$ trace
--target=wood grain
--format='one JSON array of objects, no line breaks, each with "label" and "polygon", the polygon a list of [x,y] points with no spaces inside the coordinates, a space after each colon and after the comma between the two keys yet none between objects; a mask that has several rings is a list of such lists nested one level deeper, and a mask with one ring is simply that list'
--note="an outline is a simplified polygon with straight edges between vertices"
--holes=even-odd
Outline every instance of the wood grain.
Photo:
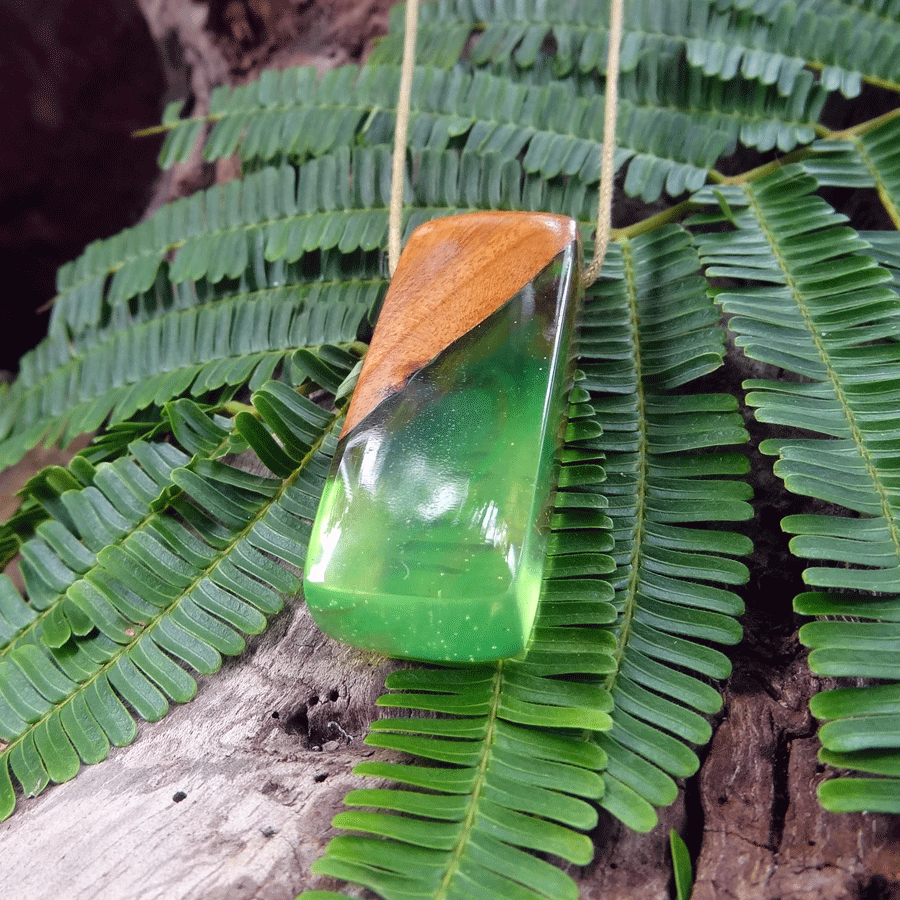
[{"label": "wood grain", "polygon": [[422,225],[413,232],[401,256],[384,304],[351,403],[342,435],[348,433],[384,399],[402,388],[409,377],[444,349],[489,316],[529,282],[567,246],[578,238],[576,223],[568,217],[545,214],[513,212],[482,212],[435,220]]}]

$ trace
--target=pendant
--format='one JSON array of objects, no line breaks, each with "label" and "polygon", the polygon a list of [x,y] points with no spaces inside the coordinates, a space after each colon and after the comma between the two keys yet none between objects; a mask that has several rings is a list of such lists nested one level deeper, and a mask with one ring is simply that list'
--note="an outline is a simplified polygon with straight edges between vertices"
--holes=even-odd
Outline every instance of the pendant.
[{"label": "pendant", "polygon": [[565,217],[533,213],[485,212],[434,220],[415,229],[401,255],[356,386],[312,530],[304,579],[304,594],[314,620],[325,633],[348,644],[390,655],[433,661],[477,661],[515,657],[526,648],[537,610],[572,371],[574,321],[580,294],[580,249],[575,221]]}]

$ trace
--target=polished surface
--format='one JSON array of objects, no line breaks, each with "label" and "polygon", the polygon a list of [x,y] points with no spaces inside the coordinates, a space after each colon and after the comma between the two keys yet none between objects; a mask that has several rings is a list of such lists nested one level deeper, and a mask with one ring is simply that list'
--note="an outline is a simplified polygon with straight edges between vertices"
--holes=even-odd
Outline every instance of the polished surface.
[{"label": "polished surface", "polygon": [[395,655],[434,660],[477,660],[503,658],[522,653],[531,631],[540,591],[557,451],[561,442],[569,374],[570,339],[577,287],[575,225],[569,244],[507,301],[411,375],[401,389],[391,393],[341,439],[313,529],[304,584],[307,603],[322,631],[347,643]]},{"label": "polished surface", "polygon": [[408,377],[503,305],[528,283],[577,237],[574,221],[562,216],[508,212],[481,212],[430,221],[416,228],[404,248],[382,308],[346,418],[343,434],[350,432],[382,400],[403,387]]}]

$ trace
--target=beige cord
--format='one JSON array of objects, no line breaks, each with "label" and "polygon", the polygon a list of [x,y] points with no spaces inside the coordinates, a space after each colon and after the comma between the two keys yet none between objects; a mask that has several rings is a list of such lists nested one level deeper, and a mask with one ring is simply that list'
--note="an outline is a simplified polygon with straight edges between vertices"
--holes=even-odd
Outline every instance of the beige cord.
[{"label": "beige cord", "polygon": [[623,0],[610,0],[610,23],[606,80],[606,92],[604,112],[604,127],[594,255],[583,276],[583,283],[586,288],[594,283],[599,276],[610,240],[614,171],[615,133],[617,112],[619,56],[623,23]]},{"label": "beige cord", "polygon": [[[594,257],[584,272],[583,283],[586,288],[596,281],[603,264],[611,235],[611,217],[614,175],[615,132],[617,115],[619,55],[623,25],[623,0],[611,0],[603,138]],[[394,275],[401,252],[401,232],[406,149],[414,65],[418,10],[418,0],[407,0],[405,19],[404,45],[392,160],[392,172],[388,238],[388,259],[390,276]]]},{"label": "beige cord", "polygon": [[418,0],[407,0],[405,15],[405,24],[404,47],[397,107],[397,112],[392,161],[391,192],[389,214],[388,239],[388,259],[390,276],[394,275],[401,252],[401,234],[406,148],[415,55],[418,9]]}]

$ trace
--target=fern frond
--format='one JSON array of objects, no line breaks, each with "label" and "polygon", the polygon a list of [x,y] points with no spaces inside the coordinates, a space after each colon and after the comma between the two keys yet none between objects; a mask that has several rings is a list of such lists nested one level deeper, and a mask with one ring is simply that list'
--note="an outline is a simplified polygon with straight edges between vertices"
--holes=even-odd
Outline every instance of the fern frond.
[{"label": "fern frond", "polygon": [[3,574],[0,577],[0,652],[12,641],[23,633],[36,620],[36,613],[23,599],[7,575]]},{"label": "fern frond", "polygon": [[687,382],[720,366],[723,338],[713,326],[719,317],[697,272],[700,262],[686,232],[674,226],[611,246],[604,273],[620,277],[599,281],[586,311],[583,368],[604,433],[595,445],[604,451],[608,479],[604,486],[613,523],[615,572],[608,578],[615,591],[616,622],[606,630],[615,643],[616,668],[604,680],[614,699],[613,728],[595,739],[609,756],[601,805],[635,829],[647,830],[657,823],[653,807],[669,805],[678,793],[674,779],[694,773],[699,763],[689,744],[706,744],[712,731],[704,717],[718,709],[722,700],[706,679],[723,679],[731,671],[727,658],[707,643],[736,643],[742,634],[736,618],[744,609],[739,597],[717,585],[742,584],[748,577],[745,565],[728,557],[749,552],[749,541],[737,534],[712,529],[720,522],[749,519],[748,485],[730,478],[748,470],[745,458],[717,448],[748,440],[732,397],[721,395],[689,395],[680,390]]},{"label": "fern frond", "polygon": [[22,500],[19,510],[6,522],[0,525],[0,545],[3,555],[1,565],[5,565],[18,553],[22,543],[33,536],[38,525],[50,516],[57,515],[68,521],[68,515],[60,499],[63,493],[73,489],[77,490],[90,484],[95,471],[88,461],[77,455],[68,468],[60,466],[48,466],[30,478],[18,493]]},{"label": "fern frond", "polygon": [[895,289],[900,287],[900,235],[896,232],[870,232],[860,232],[860,238],[868,244],[868,251],[878,263],[892,274]]},{"label": "fern frond", "polygon": [[[822,80],[831,89],[839,88],[849,96],[842,84],[852,85],[848,78],[859,72],[876,72],[870,79],[895,85],[900,68],[891,56],[900,45],[897,11],[892,5],[873,0],[814,0],[805,3],[802,10],[784,8],[788,4],[739,0],[729,0],[721,5],[740,10],[747,9],[776,26],[782,21],[782,30],[798,37],[797,50],[823,69]],[[790,31],[785,25],[791,17],[795,20]]]},{"label": "fern frond", "polygon": [[[250,266],[258,266],[256,259],[296,261],[305,252],[336,247],[343,253],[380,247],[389,165],[384,148],[352,154],[344,147],[334,155],[312,161],[297,170],[289,166],[266,168],[243,179],[222,184],[160,208],[151,218],[109,239],[91,244],[80,258],[60,270],[50,335],[70,333],[75,336],[102,321],[103,308],[113,309],[152,287],[165,256],[176,250],[167,278],[174,283],[205,278],[213,284],[226,277],[240,278]],[[261,255],[256,244],[264,245]]]},{"label": "fern frond", "polygon": [[[689,776],[698,764],[688,743],[705,743],[712,732],[703,715],[716,711],[722,700],[702,676],[723,678],[729,671],[728,659],[704,643],[738,641],[741,600],[714,583],[737,584],[746,580],[746,568],[728,556],[747,552],[749,542],[737,535],[694,526],[748,517],[747,486],[734,481],[699,481],[697,476],[728,476],[746,471],[745,460],[733,454],[699,451],[747,439],[732,397],[678,395],[674,389],[721,364],[722,337],[708,328],[718,315],[705,293],[696,254],[685,231],[674,227],[611,248],[604,279],[592,289],[580,324],[580,366],[585,375],[572,394],[569,442],[562,452],[561,484],[536,632],[525,658],[478,668],[398,672],[387,683],[394,691],[379,704],[443,713],[441,720],[393,719],[374,723],[368,742],[454,767],[450,769],[364,762],[356,771],[398,781],[417,790],[351,793],[347,801],[391,809],[394,813],[339,814],[334,825],[381,835],[403,845],[369,857],[370,842],[338,837],[314,871],[363,884],[388,899],[432,895],[439,887],[449,896],[573,897],[572,887],[523,866],[512,884],[487,879],[474,862],[492,868],[473,852],[513,809],[557,821],[539,825],[545,838],[528,837],[535,820],[512,818],[500,835],[514,847],[536,849],[574,860],[559,826],[583,828],[592,821],[583,803],[545,790],[593,799],[632,826],[645,829],[656,823],[652,806],[671,803],[678,791],[672,777]],[[590,740],[554,737],[556,761],[593,770],[587,783],[574,767],[564,776],[542,759],[544,739],[534,727],[589,729]],[[511,764],[502,750],[510,722],[529,727],[533,761]],[[507,785],[510,770],[521,770],[515,779],[541,794],[531,798]],[[499,778],[506,815],[494,809]],[[439,846],[429,819],[441,819]],[[601,771],[604,793],[589,789]],[[509,856],[503,845],[493,848],[499,860]],[[639,332],[621,328],[623,322],[640,323]],[[607,426],[593,427],[595,409]],[[614,542],[601,529],[611,525]]]},{"label": "fern frond", "polygon": [[[89,248],[63,277],[53,333],[27,360],[0,416],[0,466],[12,463],[34,445],[69,439],[109,419],[112,424],[128,419],[136,410],[190,393],[196,395],[251,379],[253,387],[269,377],[290,348],[354,340],[359,323],[380,297],[384,284],[367,270],[386,234],[389,170],[387,150],[381,147],[315,159],[298,168],[266,169],[241,182],[228,183],[161,209],[156,218],[136,228],[154,239],[129,252],[127,234]],[[430,217],[485,208],[549,208],[575,217],[588,229],[594,200],[582,182],[547,181],[523,172],[519,163],[493,155],[423,151],[407,200],[407,231]],[[166,277],[177,285],[172,302],[141,298],[136,304],[156,310],[146,319],[138,312],[141,328],[128,328],[132,314],[118,311],[139,292],[155,295],[163,286],[150,290],[140,278],[119,276],[132,266],[154,284],[165,254],[179,248]],[[362,250],[363,284],[326,288],[323,279],[343,280]],[[313,266],[310,274],[285,266],[313,254],[325,270]],[[279,280],[295,274],[302,278],[285,303]],[[236,235],[247,254],[232,257]],[[86,309],[84,291],[100,285]],[[241,264],[223,268],[219,261],[234,258]],[[108,294],[101,286],[115,269]],[[114,264],[115,254],[128,252],[124,262]]]},{"label": "fern frond", "polygon": [[247,384],[253,390],[271,376],[297,348],[352,342],[385,291],[375,257],[333,259],[323,254],[320,271],[311,278],[295,264],[264,262],[261,245],[247,275],[236,281],[171,283],[161,279],[154,290],[136,298],[135,308],[117,306],[107,326],[91,329],[73,340],[53,335],[23,360],[20,376],[10,394],[5,420],[16,429],[0,446],[0,467],[27,451],[33,427],[41,425],[65,443],[105,422],[119,424],[150,405],[160,406],[181,394],[206,397],[227,387]]},{"label": "fern frond", "polygon": [[[366,111],[357,82],[358,70],[352,66],[342,66],[319,75],[314,68],[291,68],[281,73],[269,70],[262,72],[258,80],[233,88],[219,86],[212,91],[208,120],[214,123],[212,130],[206,137],[203,154],[207,161],[232,155],[240,142],[246,149],[246,159],[270,160],[286,152],[295,154],[297,159],[328,154],[339,146],[352,145],[355,134]],[[180,119],[181,106],[169,105],[162,121],[169,130],[159,154],[159,165],[165,169],[188,158],[206,121],[202,118]],[[368,81],[363,96],[374,108],[395,103],[397,83],[385,72],[385,77]],[[312,102],[300,108],[297,101],[303,97],[322,100],[321,104]],[[292,114],[284,116],[289,108]]]},{"label": "fern frond", "polygon": [[478,897],[577,898],[576,884],[554,866],[524,851],[539,851],[582,865],[590,860],[593,847],[583,832],[596,824],[597,812],[587,801],[600,797],[604,785],[598,773],[607,763],[604,751],[575,733],[610,728],[611,695],[597,680],[615,664],[608,654],[615,642],[596,626],[614,621],[613,591],[601,578],[614,564],[602,551],[612,546],[606,534],[605,498],[598,490],[605,476],[592,443],[600,435],[583,389],[574,388],[572,412],[538,620],[525,658],[478,666],[404,670],[391,674],[379,706],[442,714],[440,718],[387,718],[374,722],[365,743],[407,753],[427,764],[361,763],[354,771],[395,782],[394,787],[357,790],[346,796],[347,805],[374,809],[338,814],[334,826],[372,836],[346,835],[335,838],[313,871],[364,885],[390,900],[416,896]]},{"label": "fern frond", "polygon": [[[660,109],[668,109],[690,118],[691,128],[686,139],[693,143],[710,142],[720,135],[728,140],[724,143],[715,142],[719,149],[716,158],[733,153],[739,143],[763,151],[777,149],[787,152],[799,144],[811,142],[816,134],[814,126],[822,112],[827,93],[807,69],[797,75],[789,91],[783,92],[775,85],[767,85],[739,74],[727,80],[706,75],[689,65],[683,55],[641,60],[631,72],[624,73],[620,80],[620,94],[642,108],[646,116],[656,116]],[[705,124],[709,130],[693,130],[699,122]],[[666,190],[672,197],[680,193]],[[699,158],[688,156],[701,165]],[[671,131],[673,122],[665,129]]]},{"label": "fern frond", "polygon": [[[409,150],[445,150],[452,142],[469,152],[497,154],[511,160],[523,153],[525,170],[549,178],[562,174],[575,175],[590,185],[598,178],[603,98],[593,86],[562,81],[520,84],[482,71],[468,72],[458,66],[452,69],[417,68],[413,84]],[[212,159],[238,152],[249,165],[322,155],[333,148],[322,140],[323,131],[307,124],[326,117],[333,124],[324,133],[338,142],[350,136],[371,146],[388,143],[393,130],[399,69],[385,65],[362,68],[356,81],[325,79],[318,84],[306,74],[285,73],[266,99],[250,86],[235,88],[209,116],[217,121],[204,147],[205,158]],[[689,131],[686,115],[661,103],[644,102],[639,88],[646,87],[646,77],[634,80],[634,99],[625,94],[621,103],[617,157],[619,166],[635,154],[653,159],[674,173],[672,177],[699,188],[729,140],[714,117],[707,123],[694,120]],[[625,184],[627,192],[638,195],[644,186],[633,187],[634,178]],[[192,127],[191,119],[173,126],[176,131]],[[267,130],[265,143],[257,139],[263,122]],[[279,97],[277,106],[272,106],[272,93]]]},{"label": "fern frond", "polygon": [[[623,186],[626,193],[654,202],[664,188],[672,197],[700,187],[718,158],[734,151],[737,139],[761,149],[792,149],[798,142],[811,140],[826,94],[806,71],[785,95],[772,87],[738,77],[726,83],[687,66],[683,56],[644,60],[622,80],[617,131],[617,168],[633,160]],[[451,142],[475,153],[494,153],[511,160],[522,154],[526,171],[550,178],[567,173],[591,184],[598,178],[603,96],[593,79],[548,80],[546,69],[497,76],[456,66],[450,70],[419,67],[414,74],[409,146],[412,151],[446,149]],[[237,152],[249,166],[330,154],[336,146],[356,140],[371,146],[389,142],[393,127],[399,69],[385,64],[361,69],[354,80],[350,66],[317,82],[310,69],[265,74],[261,82],[216,93],[209,118],[215,123],[202,151],[208,161]],[[196,119],[174,122],[168,141],[190,152],[178,131],[193,129]],[[164,163],[178,161],[164,146]]]},{"label": "fern frond", "polygon": [[[132,715],[122,702],[151,722],[165,715],[169,701],[186,702],[197,688],[184,665],[207,675],[219,667],[223,656],[243,651],[243,634],[258,634],[282,605],[282,595],[298,593],[300,579],[278,563],[302,567],[307,534],[336,440],[332,432],[337,419],[281,382],[270,382],[256,393],[259,429],[237,428],[233,437],[228,420],[209,416],[188,399],[167,406],[173,434],[190,456],[171,444],[132,443],[129,456],[93,466],[83,457],[73,465],[87,485],[61,492],[44,506],[48,517],[22,547],[22,568],[30,605],[18,599],[8,580],[0,581],[0,628],[4,641],[0,666],[0,737],[6,745],[0,753],[0,815],[7,817],[16,805],[10,770],[29,797],[40,792],[50,782],[73,778],[81,764],[104,759],[111,744],[128,744],[136,733]],[[252,475],[219,461],[222,455],[260,442],[260,434],[281,436],[279,462],[291,467],[277,479]],[[336,379],[343,379],[356,359],[335,349],[314,367]],[[301,359],[295,365],[302,374],[309,361]]]},{"label": "fern frond", "polygon": [[[819,69],[822,86],[852,98],[859,93],[863,78],[896,90],[900,84],[900,26],[894,14],[860,14],[854,4],[837,2],[829,4],[806,3],[799,11],[790,3],[778,4],[776,15],[757,15],[738,4],[719,3],[714,0],[675,0],[631,4],[626,6],[621,54],[621,72],[631,71],[643,56],[667,56],[685,53],[690,66],[727,81],[737,74],[779,87],[787,95],[806,66]],[[444,0],[425,5],[419,19],[417,59],[422,63],[446,68],[455,64],[472,32],[480,33],[469,55],[474,64],[481,66],[511,58],[522,68],[534,66],[548,38],[552,37],[556,48],[549,60],[558,76],[579,72],[602,72],[606,61],[608,5],[585,0],[574,3],[529,1],[511,7],[500,0],[477,4],[469,0]],[[392,10],[390,34],[374,51],[373,62],[400,58],[403,30],[402,10]]]},{"label": "fern frond", "polygon": [[[846,515],[792,515],[781,526],[794,536],[790,547],[797,556],[822,563],[805,569],[804,582],[821,590],[798,595],[794,606],[799,613],[823,618],[800,629],[801,642],[812,648],[810,667],[821,675],[884,679],[895,686],[862,687],[821,695],[812,702],[813,712],[830,721],[820,730],[826,760],[871,772],[865,760],[873,753],[883,760],[875,770],[887,774],[900,758],[893,709],[879,707],[877,699],[891,694],[900,678],[900,657],[896,650],[897,593],[900,589],[900,534],[895,463],[900,436],[895,419],[884,411],[884,401],[895,396],[900,385],[900,347],[896,342],[900,304],[890,272],[880,267],[866,251],[869,246],[814,192],[818,183],[798,166],[790,166],[752,183],[728,188],[729,217],[714,212],[697,220],[698,224],[734,227],[701,237],[701,253],[711,275],[753,280],[758,284],[721,293],[717,301],[731,316],[730,325],[748,356],[784,367],[804,377],[801,383],[749,380],[747,399],[761,422],[802,427],[825,437],[766,440],[760,449],[778,457],[774,469],[789,490],[844,507]],[[868,809],[900,811],[900,780],[836,779],[822,785],[819,797],[830,810]]]},{"label": "fern frond", "polygon": [[[334,269],[310,273],[306,288],[290,292],[294,302],[284,303],[284,292],[264,292],[291,272],[269,262],[293,263],[314,251],[332,251],[340,273],[340,257],[379,247],[386,233],[389,159],[383,147],[313,160],[300,168],[266,169],[242,182],[231,182],[162,209],[154,219],[137,227],[143,238],[122,264],[109,261],[130,246],[127,233],[90,248],[59,281],[64,290],[59,299],[55,329],[41,348],[27,358],[0,419],[0,464],[9,464],[37,443],[66,439],[100,424],[111,412],[115,422],[152,403],[159,405],[190,390],[196,394],[252,377],[256,385],[270,375],[288,349],[324,341],[353,340],[360,321],[378,299],[383,283],[366,276],[362,291],[351,285],[323,293],[322,275],[335,277]],[[482,188],[492,204],[512,207],[556,205],[587,222],[591,201],[583,187],[560,185],[550,190],[536,177],[523,175],[516,161],[449,152],[424,155],[410,202],[435,214],[457,212],[482,206]],[[179,248],[167,277],[178,285],[179,308],[164,312],[166,301],[146,301],[157,311],[146,319],[146,329],[128,329],[129,314],[117,312],[138,292],[150,293],[166,252]],[[207,307],[187,280],[221,281],[237,272],[237,282],[212,290],[212,305]],[[246,284],[263,289],[250,304],[244,296]],[[107,294],[101,284],[119,264]],[[235,235],[247,252],[233,257]],[[86,308],[84,291],[99,286]],[[418,213],[410,215],[408,229],[425,217]],[[105,317],[113,317],[112,327],[100,328]],[[150,275],[149,286],[133,274]],[[342,308],[341,297],[355,308]],[[234,269],[220,266],[225,258]]]}]

